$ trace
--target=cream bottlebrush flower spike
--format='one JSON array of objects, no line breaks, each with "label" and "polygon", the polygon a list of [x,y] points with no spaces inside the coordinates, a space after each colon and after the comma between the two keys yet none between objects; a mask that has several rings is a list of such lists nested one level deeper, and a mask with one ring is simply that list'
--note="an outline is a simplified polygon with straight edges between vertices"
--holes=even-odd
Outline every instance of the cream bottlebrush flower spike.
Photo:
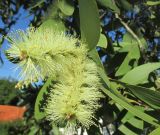
[{"label": "cream bottlebrush flower spike", "polygon": [[[63,63],[68,62],[64,60],[65,55],[76,53],[75,55],[79,56],[79,52],[76,48],[76,46],[72,46],[72,45],[77,43],[77,39],[71,37],[71,36],[66,38],[65,34],[63,33],[59,33],[52,31],[54,30],[44,29],[36,30],[33,28],[31,28],[26,31],[19,30],[15,32],[10,33],[8,37],[7,38],[11,43],[11,44],[10,48],[6,51],[9,56],[10,59],[19,59],[19,61],[16,69],[20,68],[21,72],[20,73],[20,78],[26,80],[30,82],[34,82],[35,79],[43,79],[47,76],[55,75],[56,74],[58,70],[62,69],[62,67]],[[85,47],[81,47],[82,51]]]},{"label": "cream bottlebrush flower spike", "polygon": [[99,89],[99,78],[97,74],[97,68],[95,64],[90,60],[86,57],[81,57],[83,58],[72,58],[72,60],[68,66],[64,70],[62,74],[59,78],[59,81],[53,88],[49,98],[46,110],[48,120],[52,120],[53,122],[58,124],[61,125],[62,123],[66,123],[67,132],[70,132],[67,134],[71,135],[71,132],[74,132],[75,128],[76,128],[77,124],[81,124],[83,126],[87,128],[88,128],[95,123],[93,122],[95,110],[99,108],[98,101],[102,96],[98,89]]},{"label": "cream bottlebrush flower spike", "polygon": [[[10,42],[11,44],[10,48],[6,51],[9,56],[10,59],[19,59],[16,69],[20,69],[21,70],[20,75],[20,79],[26,80],[30,82],[34,82],[35,79],[42,79],[49,74],[53,74],[53,70],[54,68],[52,64],[52,59],[46,55],[50,50],[51,49],[51,45],[49,44],[48,40],[44,39],[44,33],[36,31],[35,30],[34,28],[31,28],[26,31],[18,30],[9,34],[7,38]],[[45,36],[49,36],[49,34]]]},{"label": "cream bottlebrush flower spike", "polygon": [[45,108],[46,114],[46,118],[51,121],[58,125],[65,124],[68,132],[74,130],[78,123],[87,128],[95,122],[93,122],[95,110],[99,108],[98,101],[102,96],[101,92],[99,92],[99,87],[100,85],[97,70],[96,64],[91,60],[87,57],[87,50],[84,44],[77,39],[71,36],[66,36],[64,33],[56,32],[47,29],[39,30],[29,29],[26,33],[22,31],[17,31],[16,34],[12,33],[9,37],[11,43],[11,47],[7,52],[11,58],[19,58],[20,61],[17,66],[21,68],[21,75],[24,80],[30,80],[31,83],[35,78],[37,79],[41,78],[42,79],[47,76],[56,76],[57,82],[52,88]]}]

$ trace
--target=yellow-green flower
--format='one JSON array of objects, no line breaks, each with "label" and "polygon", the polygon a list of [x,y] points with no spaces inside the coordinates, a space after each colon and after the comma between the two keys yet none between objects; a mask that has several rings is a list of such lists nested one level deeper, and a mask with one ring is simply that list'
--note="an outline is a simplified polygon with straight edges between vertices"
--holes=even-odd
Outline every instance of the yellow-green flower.
[{"label": "yellow-green flower", "polygon": [[67,131],[71,132],[75,129],[78,124],[84,127],[89,128],[89,126],[94,124],[93,120],[95,119],[94,116],[95,111],[100,107],[98,100],[103,97],[101,92],[99,90],[100,85],[97,70],[97,66],[92,60],[87,57],[87,50],[85,45],[77,39],[71,36],[68,36],[63,33],[47,29],[43,29],[36,30],[32,28],[25,31],[19,31],[10,34],[8,38],[11,43],[11,47],[7,51],[10,58],[15,59],[19,58],[19,62],[17,63],[17,67],[21,69],[20,75],[23,80],[27,82],[34,82],[35,79],[43,79],[47,77],[55,76],[57,82],[52,88],[47,101],[45,110],[47,119],[56,124],[59,125],[65,124]]},{"label": "yellow-green flower", "polygon": [[99,90],[100,83],[99,82],[99,78],[97,72],[97,68],[94,62],[93,61],[88,59],[86,55],[82,56],[84,57],[77,58],[72,56],[72,59],[71,57],[67,58],[67,57],[64,59],[71,59],[70,64],[64,67],[62,74],[60,74],[59,78],[59,82],[55,85],[54,85],[49,97],[46,109],[47,119],[59,125],[63,123],[67,124],[66,125],[67,131],[69,130],[73,130],[73,132],[77,125],[81,125],[84,127],[88,128],[95,123],[93,121],[95,111],[101,106],[98,104],[98,100],[103,96]]},{"label": "yellow-green flower", "polygon": [[[21,70],[20,75],[19,75],[22,80],[29,80],[29,82],[34,82],[35,79],[43,79],[48,76],[55,75],[56,75],[58,71],[62,70],[63,64],[69,62],[64,60],[64,57],[69,57],[66,55],[74,54],[74,55],[79,57],[81,55],[81,51],[77,50],[75,44],[80,41],[77,40],[77,39],[70,36],[66,36],[64,33],[60,32],[55,32],[52,30],[46,29],[42,29],[36,30],[33,28],[31,28],[26,31],[19,30],[11,33],[9,35],[7,38],[10,42],[10,47],[7,51],[7,54],[9,54],[9,58],[14,59],[19,59],[19,63],[17,65],[16,69],[20,69]],[[85,48],[83,47],[78,47],[82,49],[80,50],[85,50]]]},{"label": "yellow-green flower", "polygon": [[68,129],[75,129],[76,125],[78,124],[83,126],[87,128],[89,128],[89,126],[94,124],[94,122],[93,122],[95,110],[99,108],[98,100],[102,97],[102,95],[98,88],[99,88],[99,78],[98,78],[96,65],[92,61],[87,58],[83,59],[79,60],[81,59],[74,58],[70,64],[60,77],[60,78],[59,82],[55,85],[54,85],[49,97],[46,109],[47,119],[52,121],[57,124],[66,123],[67,130]]}]

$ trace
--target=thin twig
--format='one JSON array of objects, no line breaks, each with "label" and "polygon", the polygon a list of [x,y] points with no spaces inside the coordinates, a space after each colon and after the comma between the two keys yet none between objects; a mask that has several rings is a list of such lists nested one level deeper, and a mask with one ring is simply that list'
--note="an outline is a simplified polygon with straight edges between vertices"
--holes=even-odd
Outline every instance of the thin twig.
[{"label": "thin twig", "polygon": [[138,44],[141,51],[145,50],[144,49],[144,47],[142,43],[138,37],[128,25],[120,18],[118,14],[115,14],[115,17],[118,18],[121,23],[126,29],[136,40]]}]

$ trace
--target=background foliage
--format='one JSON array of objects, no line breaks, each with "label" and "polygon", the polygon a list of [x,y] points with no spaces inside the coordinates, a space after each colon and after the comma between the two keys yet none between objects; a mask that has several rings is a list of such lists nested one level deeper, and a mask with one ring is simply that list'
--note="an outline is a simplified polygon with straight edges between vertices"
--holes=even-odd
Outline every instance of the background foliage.
[{"label": "background foliage", "polygon": [[[80,38],[88,44],[89,55],[97,64],[103,85],[102,89],[106,96],[106,98],[102,101],[103,107],[97,113],[97,118],[102,118],[102,123],[99,123],[99,127],[91,127],[87,132],[91,135],[109,134],[144,135],[159,135],[160,130],[159,125],[160,94],[159,90],[160,86],[159,72],[160,64],[160,25],[159,21],[160,13],[160,1],[143,0],[143,1],[136,0],[132,1],[126,0],[53,0],[47,1],[43,0],[39,1],[21,1],[8,0],[0,2],[0,11],[2,22],[5,24],[3,28],[0,28],[0,32],[2,35],[6,35],[13,24],[16,23],[18,10],[22,7],[30,12],[34,17],[30,25],[37,27],[45,27],[53,29],[67,31],[65,32]],[[28,106],[23,122],[17,126],[9,125],[4,134],[27,134],[31,135],[38,134],[59,134],[59,129],[55,126],[51,127],[48,121],[44,121],[44,113],[41,107],[45,99],[44,98],[47,93],[47,89],[52,82],[49,78],[42,87],[36,85],[25,88],[19,92],[18,96],[13,94],[8,94],[10,98],[1,100],[1,104],[7,104],[17,97],[17,98],[13,105],[23,106],[24,105]],[[6,88],[1,85],[0,83],[1,95],[5,95]],[[10,92],[14,88],[9,88]],[[3,85],[7,82],[2,81]]]}]

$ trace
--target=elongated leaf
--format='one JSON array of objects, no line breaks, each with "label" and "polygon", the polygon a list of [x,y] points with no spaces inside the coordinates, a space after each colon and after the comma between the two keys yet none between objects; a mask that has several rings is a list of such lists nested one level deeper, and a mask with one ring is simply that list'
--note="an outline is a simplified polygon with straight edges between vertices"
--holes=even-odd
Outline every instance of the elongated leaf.
[{"label": "elongated leaf", "polygon": [[114,1],[115,0],[97,0],[98,4],[99,3],[106,8],[113,10],[112,11],[120,14],[120,10],[119,9],[116,5]]},{"label": "elongated leaf", "polygon": [[147,5],[152,6],[159,5],[160,3],[160,1],[147,1]]},{"label": "elongated leaf", "polygon": [[136,65],[137,65],[138,61],[138,60],[140,57],[140,52],[139,48],[137,44],[136,44],[131,47],[129,52],[123,62],[120,66],[117,72],[116,71],[116,76],[120,76],[123,75],[129,71]]},{"label": "elongated leaf", "polygon": [[38,28],[42,29],[46,29],[47,28],[55,30],[54,31],[58,30],[56,31],[64,31],[65,29],[64,23],[60,20],[54,19],[47,19],[47,20],[43,22],[43,24]]},{"label": "elongated leaf", "polygon": [[[120,127],[118,128],[121,132],[125,134],[130,134],[128,135],[133,134],[140,134],[144,128],[144,121],[137,118],[132,114],[129,112],[128,111],[124,117],[123,117],[121,121],[122,123]],[[143,112],[144,110],[145,109],[138,106],[135,106],[135,108],[142,109]]]},{"label": "elongated leaf", "polygon": [[138,86],[131,85],[125,84],[126,87],[129,88],[132,93],[140,99],[152,107],[156,109],[160,109],[160,92],[151,90],[150,89]]},{"label": "elongated leaf", "polygon": [[106,35],[100,34],[100,36],[97,46],[104,48],[107,48],[107,42],[108,44],[107,39],[105,36]]},{"label": "elongated leaf", "polygon": [[53,0],[55,1],[51,4],[49,6],[46,13],[45,18],[45,22],[46,20],[47,19],[60,19],[59,14],[59,10],[60,10],[58,6],[59,2],[59,0]]},{"label": "elongated leaf", "polygon": [[[143,130],[144,126],[144,122],[141,120],[134,117],[132,118],[127,122],[129,123],[136,128],[139,129]],[[135,123],[136,123],[136,124],[135,125]]]},{"label": "elongated leaf", "polygon": [[121,7],[126,10],[132,10],[133,8],[131,4],[126,0],[120,0],[118,1]]},{"label": "elongated leaf", "polygon": [[129,128],[124,125],[122,125],[117,129],[119,130],[125,135],[137,135],[137,133],[135,133]]},{"label": "elongated leaf", "polygon": [[103,71],[105,70],[99,67],[98,70],[98,72],[100,76],[109,88],[110,86],[110,82],[107,76],[106,75],[105,71]]},{"label": "elongated leaf", "polygon": [[134,69],[128,72],[121,80],[123,82],[128,83],[134,85],[143,83],[148,80],[148,77],[151,72],[159,68],[160,68],[160,63],[158,62],[156,63],[150,63],[144,64],[134,68]]},{"label": "elongated leaf", "polygon": [[139,44],[137,42],[129,32],[125,32],[127,33],[123,36],[123,41],[118,43],[119,44],[115,43],[113,44],[117,47],[119,47],[118,52],[129,52],[132,48],[134,46]]},{"label": "elongated leaf", "polygon": [[110,82],[104,70],[104,68],[100,59],[97,51],[95,50],[97,49],[93,49],[89,52],[89,56],[91,56],[91,57],[95,63],[96,63],[98,68],[98,72],[103,81],[107,84],[108,87],[110,84]]},{"label": "elongated leaf", "polygon": [[150,133],[149,135],[159,135],[160,133],[160,127],[157,128]]},{"label": "elongated leaf", "polygon": [[98,67],[103,68],[103,65],[98,54],[97,50],[95,48],[88,52],[89,55],[97,65]]},{"label": "elongated leaf", "polygon": [[129,104],[130,104],[122,94],[120,94],[119,90],[118,92],[119,85],[118,84],[114,82],[110,82],[110,88],[111,92],[117,96],[117,97],[126,102]]},{"label": "elongated leaf", "polygon": [[34,117],[38,120],[39,120],[45,117],[45,113],[43,110],[42,112],[41,103],[42,102],[44,101],[44,95],[48,93],[47,90],[47,89],[51,84],[53,78],[49,78],[41,89],[39,93],[38,94],[37,98],[36,99],[34,111]]},{"label": "elongated leaf", "polygon": [[130,119],[134,117],[134,115],[129,112],[127,112],[121,121],[123,124],[124,124],[130,120]]},{"label": "elongated leaf", "polygon": [[39,128],[37,126],[32,126],[30,129],[30,133],[29,131],[28,135],[34,135],[38,132]]},{"label": "elongated leaf", "polygon": [[69,16],[73,14],[74,10],[74,6],[71,0],[61,0],[60,2],[59,0],[58,6],[60,9],[64,14]]},{"label": "elongated leaf", "polygon": [[[117,52],[126,52],[130,51],[130,50],[133,46],[138,45],[138,44],[137,40],[132,36],[134,35],[132,35],[128,32],[127,31],[123,38],[123,41],[118,43],[119,44],[115,43],[112,43],[116,46],[113,48],[119,51]],[[145,48],[147,47],[147,43],[145,39],[144,38],[140,36],[140,38],[139,39]],[[120,44],[120,48],[119,46]]]},{"label": "elongated leaf", "polygon": [[122,47],[121,48],[118,52],[129,52],[133,46],[138,45],[137,42],[130,33],[127,32],[124,36],[123,39],[123,41],[118,44]]},{"label": "elongated leaf", "polygon": [[84,40],[88,45],[89,50],[90,50],[96,47],[97,44],[99,40],[100,34],[100,26],[99,13],[97,5],[95,0],[79,0],[79,5],[80,21],[80,27],[82,40]]},{"label": "elongated leaf", "polygon": [[155,91],[144,87],[127,84],[116,80],[113,80],[116,82],[127,88],[137,97],[152,107],[156,109],[160,109],[160,93],[159,91]]},{"label": "elongated leaf", "polygon": [[111,98],[117,103],[119,104],[131,113],[141,119],[155,126],[159,126],[158,121],[158,120],[147,114],[136,108],[133,108],[135,107],[131,105],[121,99],[108,90],[104,88],[102,88],[103,92],[109,96]]}]

